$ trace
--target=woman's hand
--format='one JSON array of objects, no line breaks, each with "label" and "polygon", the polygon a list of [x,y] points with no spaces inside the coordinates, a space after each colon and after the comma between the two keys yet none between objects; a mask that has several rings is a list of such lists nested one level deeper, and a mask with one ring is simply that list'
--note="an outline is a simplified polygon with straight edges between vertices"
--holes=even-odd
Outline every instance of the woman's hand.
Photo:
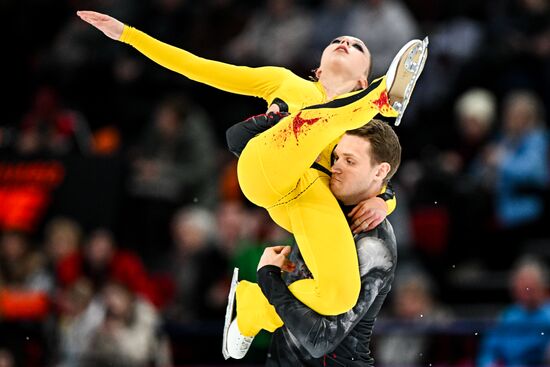
[{"label": "woman's hand", "polygon": [[115,40],[119,40],[123,32],[124,24],[116,19],[108,15],[92,11],[77,11],[77,14],[81,19],[97,28],[110,38]]},{"label": "woman's hand", "polygon": [[386,218],[388,208],[386,202],[382,199],[378,197],[374,197],[369,199],[362,201],[354,207],[352,211],[348,215],[351,219],[351,229],[354,234],[374,229],[377,226]]}]

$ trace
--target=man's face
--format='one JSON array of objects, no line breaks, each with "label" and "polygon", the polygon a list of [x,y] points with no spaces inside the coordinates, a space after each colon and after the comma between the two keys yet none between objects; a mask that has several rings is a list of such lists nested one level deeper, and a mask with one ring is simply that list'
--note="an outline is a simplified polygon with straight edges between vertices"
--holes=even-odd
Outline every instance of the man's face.
[{"label": "man's face", "polygon": [[387,173],[388,163],[373,164],[371,157],[371,145],[369,141],[362,137],[345,134],[334,150],[334,161],[331,168],[332,174],[330,181],[330,188],[336,198],[347,205],[353,205],[359,203],[360,201],[371,197],[379,192],[382,182]]}]

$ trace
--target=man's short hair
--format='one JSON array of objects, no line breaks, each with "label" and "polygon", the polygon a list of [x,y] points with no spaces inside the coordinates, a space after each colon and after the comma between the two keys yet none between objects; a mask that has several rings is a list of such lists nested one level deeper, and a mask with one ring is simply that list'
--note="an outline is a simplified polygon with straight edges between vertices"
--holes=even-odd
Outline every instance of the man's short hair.
[{"label": "man's short hair", "polygon": [[387,123],[377,119],[373,119],[368,123],[361,127],[356,129],[347,131],[346,134],[362,137],[369,141],[371,146],[371,159],[373,164],[379,164],[385,162],[390,164],[391,168],[384,181],[385,182],[389,181],[393,176],[399,167],[401,160],[401,146],[398,138],[392,127]]}]

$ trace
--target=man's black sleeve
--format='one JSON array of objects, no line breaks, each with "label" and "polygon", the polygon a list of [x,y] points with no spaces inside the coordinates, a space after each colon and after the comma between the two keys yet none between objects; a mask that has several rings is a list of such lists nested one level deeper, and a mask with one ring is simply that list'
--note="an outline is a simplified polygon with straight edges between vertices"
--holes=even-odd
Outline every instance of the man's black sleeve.
[{"label": "man's black sleeve", "polygon": [[279,120],[288,115],[288,107],[285,102],[277,98],[271,103],[279,105],[280,112],[271,112],[264,114],[253,116],[232,126],[226,130],[226,139],[229,150],[238,157],[239,157],[242,152],[249,141],[257,135],[265,131],[275,125]]},{"label": "man's black sleeve", "polygon": [[[281,276],[281,271],[278,267],[269,265],[258,269],[258,283],[267,299],[275,308],[287,328],[298,341],[313,357],[318,358],[334,350],[356,325],[366,314],[380,292],[390,291],[388,285],[393,277],[393,263],[386,258],[382,258],[378,263],[374,260],[361,270],[361,290],[357,304],[348,312],[335,316],[327,316],[321,315],[311,309],[298,300],[290,291]],[[379,241],[373,241],[368,245],[372,247],[382,246]]]}]

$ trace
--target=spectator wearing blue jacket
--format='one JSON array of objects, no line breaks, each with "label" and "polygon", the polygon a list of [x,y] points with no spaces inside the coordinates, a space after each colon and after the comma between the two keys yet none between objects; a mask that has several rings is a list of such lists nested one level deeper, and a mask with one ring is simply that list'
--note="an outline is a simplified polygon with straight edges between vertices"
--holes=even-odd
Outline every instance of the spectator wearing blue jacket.
[{"label": "spectator wearing blue jacket", "polygon": [[481,344],[478,357],[478,367],[505,366],[546,366],[550,361],[548,353],[550,345],[550,303],[547,296],[547,270],[544,264],[537,258],[530,256],[526,256],[520,260],[512,272],[510,288],[514,302],[503,311],[494,327],[487,333]]}]

